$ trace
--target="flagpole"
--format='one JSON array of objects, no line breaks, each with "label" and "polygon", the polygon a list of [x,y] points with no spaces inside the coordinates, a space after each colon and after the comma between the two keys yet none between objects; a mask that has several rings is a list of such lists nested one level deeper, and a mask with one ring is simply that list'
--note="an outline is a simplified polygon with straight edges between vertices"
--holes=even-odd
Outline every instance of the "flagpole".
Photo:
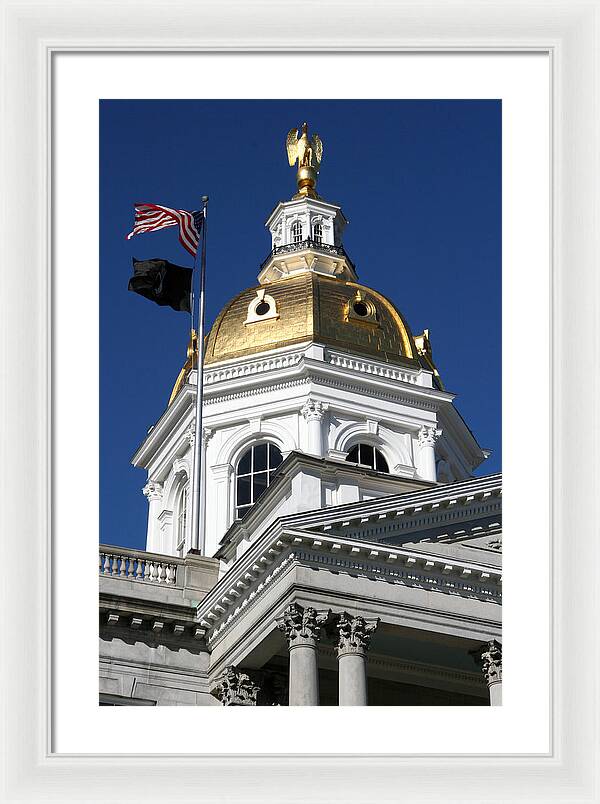
[{"label": "flagpole", "polygon": [[195,409],[195,426],[192,475],[192,523],[191,548],[204,553],[205,544],[204,531],[205,527],[204,516],[202,451],[203,447],[202,431],[203,372],[204,358],[205,280],[206,262],[206,237],[208,196],[202,196],[203,206],[202,239],[199,284],[199,291],[197,295],[197,387]]}]

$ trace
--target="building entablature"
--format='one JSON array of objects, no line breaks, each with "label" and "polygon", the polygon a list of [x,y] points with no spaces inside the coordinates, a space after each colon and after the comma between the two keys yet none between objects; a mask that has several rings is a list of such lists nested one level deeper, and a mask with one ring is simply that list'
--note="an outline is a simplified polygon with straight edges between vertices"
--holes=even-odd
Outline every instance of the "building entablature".
[{"label": "building entablature", "polygon": [[[283,527],[281,522],[277,522],[230,567],[214,588],[198,606],[197,615],[199,625],[206,629],[209,644],[277,580],[293,566],[299,565],[323,572],[323,591],[324,595],[343,575],[345,594],[353,594],[353,586],[357,578],[383,581],[410,589],[433,591],[487,604],[499,604],[501,600],[501,571],[497,566],[458,559],[450,563],[447,556],[362,541],[331,537]],[[370,588],[372,596],[377,594],[377,586]]]},{"label": "building entablature", "polygon": [[[319,522],[314,529],[332,535],[342,535],[348,538],[366,538],[372,541],[412,541],[442,543],[452,543],[477,540],[477,547],[490,549],[498,552],[501,548],[502,493],[499,475],[434,488],[428,491],[402,495],[409,498],[401,508],[395,503],[390,507],[388,497],[357,506],[347,505],[343,516],[335,521]],[[483,484],[477,480],[489,481]]]},{"label": "building entablature", "polygon": [[[434,421],[440,405],[451,403],[453,396],[432,387],[429,373],[391,366],[369,359],[360,360],[329,351],[315,344],[307,344],[301,349],[282,350],[250,360],[232,360],[205,371],[205,424],[210,427],[213,418],[225,416],[229,421],[244,418],[238,400],[252,399],[254,405],[267,404],[272,406],[274,396],[281,398],[283,405],[279,412],[296,409],[293,403],[298,397],[298,387],[305,386],[307,391],[320,387],[325,397],[339,400],[342,393],[350,395],[346,404],[347,409],[356,411],[355,394],[363,400],[362,407],[372,399],[374,409],[380,409],[381,402],[387,402],[386,415],[412,420],[415,433],[426,418]],[[156,454],[168,444],[171,452],[173,437],[181,439],[193,416],[196,377],[193,371],[172,403],[151,429],[131,460],[134,466],[148,467]]]},{"label": "building entablature", "polygon": [[[498,554],[501,550],[501,474],[445,485],[431,485],[414,479],[396,478],[397,491],[389,484],[384,495],[315,510],[305,510],[279,517],[284,526],[351,538],[365,538],[370,541],[391,540],[401,534],[409,541],[454,542],[467,538],[481,540],[486,535],[493,544],[484,545]],[[293,476],[295,472],[314,466],[319,468],[318,473],[325,483],[332,479],[327,472],[345,472],[349,469],[371,475],[374,481],[383,482],[386,476],[339,462],[319,460],[310,456],[291,454],[281,468],[280,472],[261,500],[261,506],[250,510],[244,519],[234,523],[223,538],[216,556],[229,563],[238,555],[240,542],[248,544],[266,530],[277,517],[277,500],[287,495],[288,491],[282,491],[287,475]],[[486,521],[485,527],[480,526],[480,521]],[[430,538],[435,530],[435,539]]]}]

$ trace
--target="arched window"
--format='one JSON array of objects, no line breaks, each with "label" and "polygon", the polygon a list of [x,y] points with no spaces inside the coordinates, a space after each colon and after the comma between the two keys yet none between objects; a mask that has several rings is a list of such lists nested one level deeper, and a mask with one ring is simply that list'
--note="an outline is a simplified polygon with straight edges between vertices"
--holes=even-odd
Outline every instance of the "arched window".
[{"label": "arched window", "polygon": [[277,446],[271,443],[254,444],[242,456],[238,463],[236,473],[236,514],[238,518],[242,517],[247,510],[252,506],[269,485],[275,471],[283,461],[282,453]]},{"label": "arched window", "polygon": [[313,238],[316,244],[322,244],[323,236],[323,228],[321,222],[316,222],[313,228]]},{"label": "arched window", "polygon": [[302,225],[300,221],[295,221],[291,227],[292,243],[300,243],[303,238],[302,229]]},{"label": "arched window", "polygon": [[185,549],[187,526],[187,513],[189,485],[186,483],[179,494],[177,501],[175,532],[176,554],[183,557]]},{"label": "arched window", "polygon": [[377,471],[389,473],[388,463],[382,453],[376,448],[368,444],[360,443],[351,448],[346,458],[347,461],[353,463],[373,469]]}]

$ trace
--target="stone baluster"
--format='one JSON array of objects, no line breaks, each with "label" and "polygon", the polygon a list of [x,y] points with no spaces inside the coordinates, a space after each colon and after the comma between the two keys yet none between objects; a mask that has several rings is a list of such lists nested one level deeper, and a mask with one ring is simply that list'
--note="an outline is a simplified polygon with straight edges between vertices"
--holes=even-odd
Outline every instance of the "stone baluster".
[{"label": "stone baluster", "polygon": [[228,666],[221,677],[217,681],[215,687],[211,690],[211,694],[218,698],[224,706],[256,706],[258,693],[260,688],[252,682],[249,676],[243,673],[233,666]]},{"label": "stone baluster", "polygon": [[304,404],[301,410],[302,415],[307,423],[308,437],[307,451],[312,454],[321,457],[324,455],[323,441],[323,421],[327,405],[319,401],[308,399]]},{"label": "stone baluster", "polygon": [[282,617],[277,620],[277,627],[287,635],[289,653],[289,706],[319,706],[319,699],[318,666],[317,645],[322,627],[329,617],[330,611],[317,611],[309,606],[305,608],[293,602],[285,611]]},{"label": "stone baluster", "polygon": [[126,577],[127,573],[127,557],[123,556],[119,556],[120,562],[120,570],[119,575],[122,577]]},{"label": "stone baluster", "polygon": [[480,667],[488,685],[491,706],[502,706],[502,644],[496,640],[490,640],[472,651],[470,653]]},{"label": "stone baluster", "polygon": [[135,572],[135,576],[136,580],[142,580],[143,576],[143,562],[141,558],[138,558]]},{"label": "stone baluster", "polygon": [[417,463],[418,473],[421,478],[435,483],[437,478],[436,472],[435,449],[435,445],[437,441],[442,434],[442,430],[434,426],[424,426],[419,429],[418,434],[419,453]]},{"label": "stone baluster", "polygon": [[367,620],[361,616],[357,616],[343,612],[338,616],[336,624],[338,633],[337,653],[338,657],[339,681],[339,706],[367,706],[367,673],[366,669],[367,653],[372,635],[378,626],[379,618],[372,620]]},{"label": "stone baluster", "polygon": [[111,566],[111,562],[109,553],[104,555],[103,574],[107,575],[110,574]]}]

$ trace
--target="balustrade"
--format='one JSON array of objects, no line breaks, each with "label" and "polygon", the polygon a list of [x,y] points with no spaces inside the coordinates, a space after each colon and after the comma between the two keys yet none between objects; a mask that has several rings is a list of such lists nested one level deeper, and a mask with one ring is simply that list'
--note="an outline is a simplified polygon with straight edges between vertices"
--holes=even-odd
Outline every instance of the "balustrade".
[{"label": "balustrade", "polygon": [[183,564],[183,560],[170,557],[164,557],[142,551],[134,551],[121,548],[117,552],[101,545],[99,555],[99,571],[101,575],[155,584],[164,584],[174,586],[181,585],[183,573],[178,573],[178,567]]}]

